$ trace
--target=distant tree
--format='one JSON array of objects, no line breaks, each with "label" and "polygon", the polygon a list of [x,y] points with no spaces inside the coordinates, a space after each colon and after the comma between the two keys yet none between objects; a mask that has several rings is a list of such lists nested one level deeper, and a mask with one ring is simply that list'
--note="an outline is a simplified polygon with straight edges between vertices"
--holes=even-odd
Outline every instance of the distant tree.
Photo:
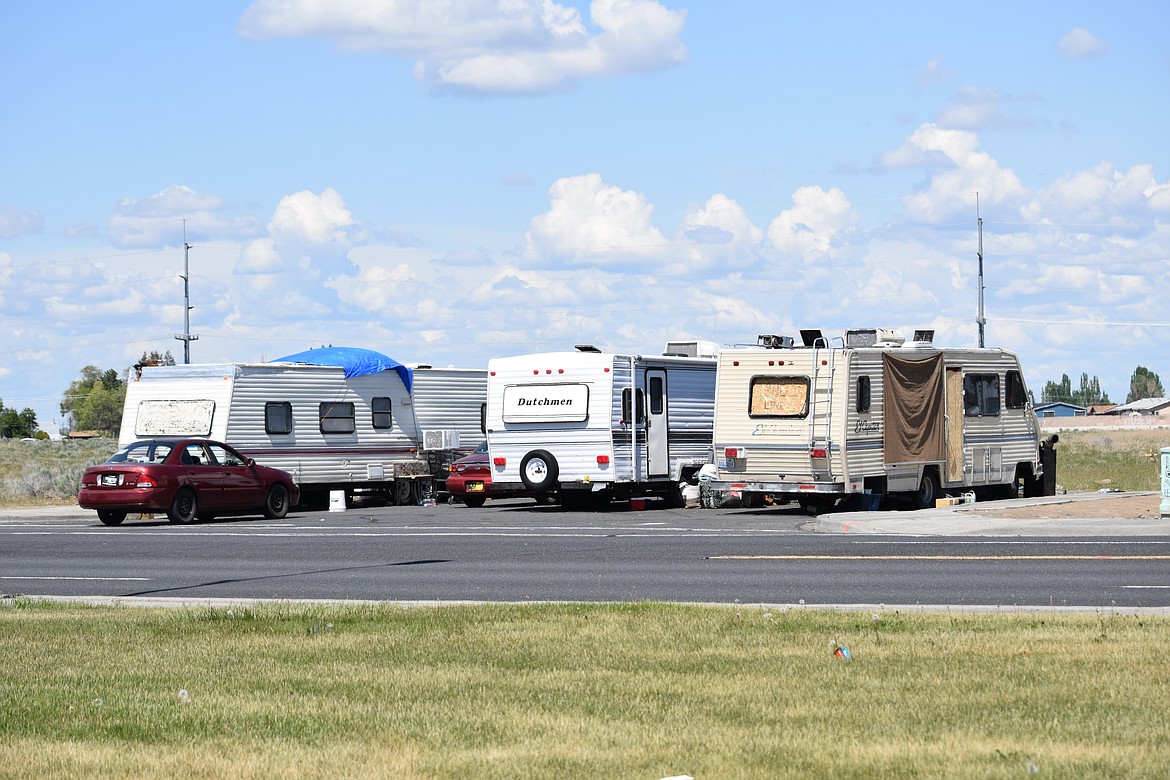
[{"label": "distant tree", "polygon": [[67,416],[74,430],[95,430],[115,435],[120,428],[126,389],[126,385],[115,369],[102,370],[92,365],[81,369],[82,378],[71,383],[60,406],[62,414]]},{"label": "distant tree", "polygon": [[1087,373],[1082,373],[1080,385],[1080,390],[1073,394],[1074,403],[1078,405],[1087,407],[1090,406],[1110,403],[1108,395],[1101,390],[1099,378],[1095,375],[1090,378]]},{"label": "distant tree", "polygon": [[1101,390],[1099,377],[1095,376],[1091,377],[1086,373],[1082,373],[1079,390],[1073,390],[1071,380],[1067,374],[1063,374],[1060,382],[1054,382],[1050,381],[1045,384],[1042,394],[1042,401],[1046,403],[1064,402],[1086,407],[1097,404],[1109,403],[1108,395]]},{"label": "distant tree", "polygon": [[1046,383],[1042,392],[1042,403],[1072,402],[1071,380],[1067,374],[1063,374],[1062,379],[1059,383],[1051,381]]},{"label": "distant tree", "polygon": [[6,408],[0,400],[0,438],[30,438],[34,436],[37,428],[36,416],[33,410],[26,408],[19,412],[13,408]]},{"label": "distant tree", "polygon": [[1129,403],[1146,398],[1160,398],[1165,396],[1165,391],[1157,374],[1139,364],[1131,377],[1130,390],[1125,403]]}]

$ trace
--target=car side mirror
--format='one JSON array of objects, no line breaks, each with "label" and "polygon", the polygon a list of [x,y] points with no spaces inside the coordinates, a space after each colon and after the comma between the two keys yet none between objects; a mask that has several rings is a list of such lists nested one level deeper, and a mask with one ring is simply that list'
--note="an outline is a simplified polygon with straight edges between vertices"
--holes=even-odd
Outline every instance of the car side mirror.
[{"label": "car side mirror", "polygon": [[248,467],[252,467],[256,465],[255,459],[250,457],[245,459],[245,465]]}]

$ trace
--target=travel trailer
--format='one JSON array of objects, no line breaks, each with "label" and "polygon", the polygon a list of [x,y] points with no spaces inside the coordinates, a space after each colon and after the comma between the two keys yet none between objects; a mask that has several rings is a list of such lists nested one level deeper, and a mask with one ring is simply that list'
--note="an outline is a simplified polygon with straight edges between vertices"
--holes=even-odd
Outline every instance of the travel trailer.
[{"label": "travel trailer", "polygon": [[474,450],[484,439],[482,423],[486,394],[486,372],[482,369],[409,367],[371,350],[332,347],[311,350],[265,363],[224,363],[142,367],[128,386],[119,444],[152,437],[204,436],[224,441],[261,463],[290,472],[302,490],[302,506],[327,505],[331,491],[345,491],[347,499],[366,494],[381,495],[398,504],[413,503],[431,496],[446,476],[448,463]]},{"label": "travel trailer", "polygon": [[901,497],[919,508],[933,506],[944,493],[976,492],[986,497],[1013,497],[1021,486],[1027,495],[1039,495],[1055,482],[1043,479],[1045,460],[1055,469],[1054,440],[1042,443],[1017,356],[1004,350],[985,348],[943,348],[933,345],[933,331],[917,331],[910,342],[890,329],[851,330],[830,341],[819,331],[802,331],[800,345],[792,337],[760,336],[757,346],[723,350],[719,358],[715,415],[714,452],[717,473],[710,486],[717,491],[739,491],[750,506],[767,496],[776,502],[797,501],[807,507],[828,507],[852,498],[855,505],[871,507],[887,497]]},{"label": "travel trailer", "polygon": [[710,460],[717,346],[707,342],[670,342],[662,356],[610,354],[582,344],[573,351],[542,353],[494,359],[488,362],[487,432],[493,489],[526,490],[537,496],[556,496],[564,506],[602,505],[613,499],[658,494],[680,504],[682,493],[680,482],[697,480],[698,470]]}]

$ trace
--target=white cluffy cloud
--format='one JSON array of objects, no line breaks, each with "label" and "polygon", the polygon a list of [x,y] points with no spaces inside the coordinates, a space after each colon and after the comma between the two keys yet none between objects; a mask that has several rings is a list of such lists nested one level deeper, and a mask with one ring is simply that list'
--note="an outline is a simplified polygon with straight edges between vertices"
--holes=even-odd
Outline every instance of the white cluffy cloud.
[{"label": "white cluffy cloud", "polygon": [[551,203],[549,211],[532,219],[527,234],[527,258],[559,261],[571,265],[607,266],[638,260],[647,260],[661,255],[667,242],[665,237],[651,222],[654,209],[641,194],[606,185],[598,173],[560,179],[554,183],[549,192]]},{"label": "white cluffy cloud", "polygon": [[1104,43],[1092,33],[1082,27],[1075,27],[1063,36],[1058,45],[1058,49],[1061,55],[1068,59],[1079,59],[1092,57],[1104,53],[1107,49]]},{"label": "white cluffy cloud", "polygon": [[806,186],[798,189],[793,195],[793,208],[784,211],[773,220],[768,231],[768,237],[774,247],[782,253],[797,251],[806,256],[822,254],[828,251],[834,237],[857,224],[858,217],[843,191],[837,188],[826,190],[816,186]]},{"label": "white cluffy cloud", "polygon": [[456,3],[411,0],[377,4],[366,0],[336,0],[327,4],[313,0],[256,0],[245,12],[239,23],[240,35],[255,39],[298,36],[335,38],[343,50],[388,52],[416,58],[415,75],[421,80],[474,91],[503,93],[542,92],[561,88],[579,78],[651,71],[682,62],[686,50],[679,38],[685,23],[685,11],[671,11],[655,0],[592,0],[589,17],[599,32],[590,32],[577,9],[548,0],[466,0]]},{"label": "white cluffy cloud", "polygon": [[112,243],[118,247],[152,248],[179,245],[183,240],[185,227],[187,239],[203,241],[212,236],[222,239],[236,239],[250,237],[259,232],[259,223],[252,217],[232,217],[223,213],[231,208],[219,196],[199,193],[185,185],[172,185],[157,193],[143,198],[127,197],[121,200],[117,211],[109,220],[109,232]]}]

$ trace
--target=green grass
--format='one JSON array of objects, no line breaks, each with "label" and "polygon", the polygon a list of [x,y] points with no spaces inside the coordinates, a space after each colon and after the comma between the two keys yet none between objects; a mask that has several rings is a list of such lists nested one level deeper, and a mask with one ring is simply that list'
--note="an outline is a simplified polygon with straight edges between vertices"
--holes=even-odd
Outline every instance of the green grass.
[{"label": "green grass", "polygon": [[[1170,619],[1144,616],[878,614],[677,606],[659,604],[405,607],[271,605],[258,608],[157,610],[68,606],[19,600],[0,610],[0,777],[136,777],[655,778],[684,774],[700,778],[871,777],[1161,777],[1170,761],[1170,672],[1162,651],[1170,642]],[[851,662],[832,657],[833,640],[851,648]]]},{"label": "green grass", "polygon": [[1057,448],[1057,482],[1070,492],[1093,491],[1105,488],[1113,488],[1126,491],[1160,491],[1160,449],[1170,446],[1170,428],[1144,430],[1093,431],[1087,430],[1061,432]]}]

